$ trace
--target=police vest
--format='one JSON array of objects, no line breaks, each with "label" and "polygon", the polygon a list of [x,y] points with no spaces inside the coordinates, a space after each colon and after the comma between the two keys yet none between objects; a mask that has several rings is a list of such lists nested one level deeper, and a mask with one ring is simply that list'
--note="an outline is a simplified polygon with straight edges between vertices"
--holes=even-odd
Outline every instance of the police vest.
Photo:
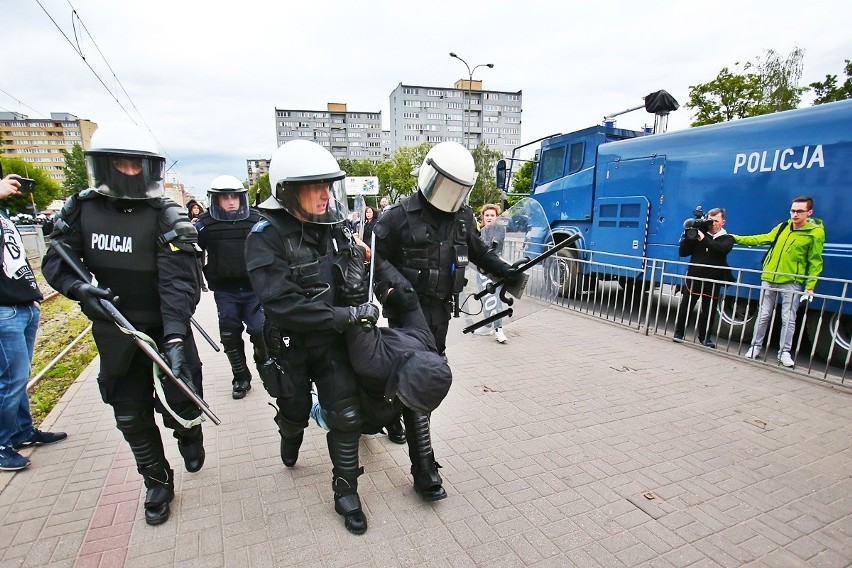
[{"label": "police vest", "polygon": [[159,218],[161,210],[144,201],[138,201],[129,213],[112,210],[105,198],[93,198],[78,201],[81,209],[80,222],[83,245],[83,260],[96,279],[99,287],[108,288],[120,298],[119,310],[134,324],[153,326],[162,325],[156,263],[156,240],[159,235]]},{"label": "police vest", "polygon": [[439,239],[430,225],[420,217],[419,212],[407,213],[408,230],[403,239],[398,270],[412,285],[418,294],[446,300],[453,294],[461,292],[465,284],[465,269],[468,263],[468,252],[467,241],[469,228],[459,212],[453,217],[450,238],[443,241]]},{"label": "police vest", "polygon": [[[285,252],[285,257],[293,274],[293,280],[304,292],[306,297],[336,306],[337,288],[342,282],[342,276],[345,272],[350,250],[354,246],[351,229],[342,223],[335,224],[329,231],[323,231],[319,243],[309,242],[301,230],[297,231],[287,230],[286,225],[293,220],[287,218],[289,214],[264,211],[262,215],[282,236]],[[309,337],[304,337],[304,343],[309,346],[326,343],[329,336],[338,337],[336,332],[315,332]],[[278,326],[271,326],[274,335]]]},{"label": "police vest", "polygon": [[199,220],[203,227],[205,238],[205,247],[208,254],[204,274],[208,281],[213,284],[219,281],[228,280],[245,280],[248,284],[248,274],[245,261],[245,241],[255,223],[261,219],[258,212],[252,210],[247,219],[238,221],[218,221],[214,219],[207,213],[200,215]]}]

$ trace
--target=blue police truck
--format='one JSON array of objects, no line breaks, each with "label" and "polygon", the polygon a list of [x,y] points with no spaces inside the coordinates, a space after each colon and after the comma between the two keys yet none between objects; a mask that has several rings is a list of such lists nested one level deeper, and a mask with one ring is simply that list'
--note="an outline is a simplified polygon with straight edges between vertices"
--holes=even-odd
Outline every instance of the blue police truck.
[{"label": "blue police truck", "polygon": [[[574,247],[563,252],[567,259],[588,259],[590,251],[617,254],[606,262],[620,265],[621,284],[632,289],[648,277],[649,259],[678,260],[678,243],[685,219],[690,218],[696,206],[726,208],[727,231],[742,235],[765,233],[789,217],[788,210],[792,199],[800,194],[815,197],[814,216],[823,219],[826,229],[823,277],[852,280],[852,101],[844,101],[661,134],[650,134],[603,125],[541,139],[536,155],[530,196],[543,205],[557,243],[575,233],[583,235]],[[848,350],[852,321],[849,303],[824,301],[835,332],[828,340],[836,343],[834,349]],[[735,247],[727,259],[732,267],[760,270],[765,248]],[[612,272],[603,275],[597,263],[567,262],[568,270],[587,272],[569,280],[587,286],[598,278],[612,277]],[[721,320],[736,323],[738,315],[753,318],[756,302],[753,291],[734,313],[724,314]],[[827,281],[818,285],[817,294],[850,298],[843,283]],[[498,185],[506,189],[506,163],[498,163]],[[759,284],[759,273],[743,272],[743,283]],[[817,353],[827,354],[830,345],[822,340]],[[810,310],[821,310],[823,300],[812,303]],[[732,304],[720,302],[721,310]],[[818,316],[805,321],[818,322]]]}]

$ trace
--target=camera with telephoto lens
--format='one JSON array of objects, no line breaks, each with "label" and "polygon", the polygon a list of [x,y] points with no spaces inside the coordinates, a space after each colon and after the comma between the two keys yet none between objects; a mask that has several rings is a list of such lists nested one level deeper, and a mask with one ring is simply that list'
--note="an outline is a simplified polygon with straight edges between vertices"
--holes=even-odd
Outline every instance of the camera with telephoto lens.
[{"label": "camera with telephoto lens", "polygon": [[686,220],[683,224],[684,230],[684,239],[697,240],[700,232],[707,233],[713,228],[714,221],[706,216],[703,211],[702,206],[699,205],[694,209],[693,214],[694,217]]}]

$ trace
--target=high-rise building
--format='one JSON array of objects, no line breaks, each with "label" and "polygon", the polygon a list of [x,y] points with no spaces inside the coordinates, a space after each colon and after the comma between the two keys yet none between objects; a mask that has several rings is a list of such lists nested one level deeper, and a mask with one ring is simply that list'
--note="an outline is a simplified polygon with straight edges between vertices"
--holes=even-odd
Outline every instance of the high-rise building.
[{"label": "high-rise building", "polygon": [[260,176],[265,175],[269,173],[269,159],[264,159],[259,158],[255,159],[247,159],[247,170],[249,185],[249,187],[253,186],[257,181]]},{"label": "high-rise building", "polygon": [[4,156],[23,160],[45,171],[50,178],[61,184],[65,181],[64,171],[65,163],[61,150],[71,151],[76,143],[85,151],[89,148],[91,137],[98,124],[67,113],[51,113],[50,118],[32,119],[26,115],[14,112],[0,112],[0,151]]},{"label": "high-rise building", "polygon": [[472,149],[483,143],[509,157],[512,149],[520,144],[521,136],[522,91],[511,92],[483,90],[481,80],[460,79],[450,88],[399,84],[390,94],[390,137],[393,148],[416,145],[426,142],[456,141]]},{"label": "high-rise building", "polygon": [[377,163],[383,160],[381,112],[352,112],[347,110],[347,105],[342,103],[328,103],[325,111],[315,110],[275,109],[276,138],[278,147],[291,140],[302,138],[313,141],[327,148],[337,159],[368,160]]}]

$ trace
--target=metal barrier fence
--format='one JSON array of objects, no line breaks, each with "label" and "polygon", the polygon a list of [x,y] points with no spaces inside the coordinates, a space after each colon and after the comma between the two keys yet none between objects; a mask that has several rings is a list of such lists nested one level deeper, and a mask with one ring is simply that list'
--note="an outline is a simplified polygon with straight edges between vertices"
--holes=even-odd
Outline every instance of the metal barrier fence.
[{"label": "metal barrier fence", "polygon": [[[703,329],[696,329],[701,301],[711,301],[705,295],[688,310],[686,302],[681,302],[688,262],[682,262],[590,251],[585,259],[559,255],[553,262],[545,262],[539,278],[547,279],[546,288],[556,289],[559,294],[556,304],[568,309],[621,324],[644,332],[674,339],[675,322],[682,309],[685,313],[685,332],[683,341],[705,349],[698,337],[711,340],[718,352],[743,357],[748,352],[758,317],[762,286],[746,282],[760,282],[760,271],[732,268],[735,282],[706,281],[720,286],[710,323]],[[802,302],[796,315],[796,328],[790,352],[796,367],[786,370],[833,384],[852,386],[849,370],[852,359],[852,280],[819,278],[812,302]],[[777,359],[781,322],[781,303],[776,303],[760,355],[755,361],[767,365],[781,365]],[[512,262],[524,255],[524,249],[539,246],[507,241],[502,255]],[[529,286],[526,293],[546,300],[549,294],[539,286]],[[840,291],[834,294],[820,293],[827,288]]]}]

